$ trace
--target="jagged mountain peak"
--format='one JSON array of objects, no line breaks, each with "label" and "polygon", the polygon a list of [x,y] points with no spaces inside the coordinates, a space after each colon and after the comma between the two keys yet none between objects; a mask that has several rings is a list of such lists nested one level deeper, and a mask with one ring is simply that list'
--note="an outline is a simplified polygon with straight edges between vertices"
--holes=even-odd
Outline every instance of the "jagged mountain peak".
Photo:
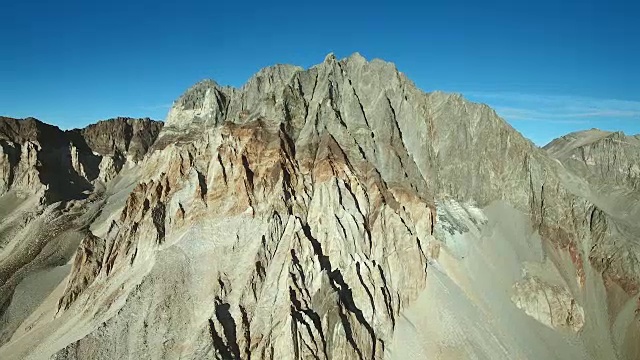
[{"label": "jagged mountain peak", "polygon": [[[393,64],[378,59],[368,62],[360,54],[356,53],[339,61],[331,54],[327,56],[324,62],[306,69],[299,66],[280,64],[263,68],[253,76],[239,89],[218,86],[214,81],[206,80],[198,83],[188,90],[174,105],[167,119],[167,124],[171,126],[188,127],[191,120],[195,119],[216,124],[220,121],[243,122],[246,116],[239,113],[253,110],[260,106],[260,102],[269,97],[274,98],[284,98],[282,92],[289,88],[308,93],[302,95],[309,97],[314,90],[313,83],[325,82],[324,86],[328,86],[338,80],[356,78],[365,75],[369,77],[377,77],[379,83],[389,82],[389,86],[395,86],[402,82],[408,82],[406,78],[399,73]],[[191,110],[195,112],[181,120],[177,113],[183,110]],[[327,88],[318,88],[324,92]],[[230,106],[227,110],[224,106]]]},{"label": "jagged mountain peak", "polygon": [[325,56],[323,63],[329,63],[333,62],[337,60],[335,55],[332,51]]}]

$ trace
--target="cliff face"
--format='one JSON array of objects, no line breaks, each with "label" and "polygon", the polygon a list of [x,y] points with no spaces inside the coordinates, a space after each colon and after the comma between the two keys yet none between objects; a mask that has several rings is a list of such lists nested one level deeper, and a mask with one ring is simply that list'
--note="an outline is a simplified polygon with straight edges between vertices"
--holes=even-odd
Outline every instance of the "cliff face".
[{"label": "cliff face", "polygon": [[72,132],[77,133],[84,139],[88,147],[94,152],[104,156],[119,153],[123,156],[129,157],[138,162],[146,153],[157,137],[164,123],[151,120],[149,118],[137,119],[119,117],[112,119],[99,122],[78,130],[72,130]]},{"label": "cliff face", "polygon": [[[87,217],[67,278],[17,327],[2,350],[11,357],[78,359],[90,358],[351,359],[403,358],[402,339],[416,337],[410,358],[426,358],[437,353],[456,358],[475,356],[494,358],[562,358],[561,352],[549,353],[551,341],[572,356],[635,358],[638,354],[637,296],[640,271],[633,235],[640,233],[635,223],[593,194],[593,186],[526,140],[486,106],[468,102],[458,95],[422,92],[391,64],[378,60],[369,62],[357,54],[341,61],[331,55],[310,70],[284,64],[263,69],[238,90],[207,81],[198,83],[176,101],[154,143],[159,124],[120,119],[65,134],[85,139],[76,157],[81,178],[107,182],[109,190],[104,201],[95,203],[96,214]],[[454,324],[440,321],[433,309],[452,314],[463,308],[488,329],[461,335]],[[102,175],[103,161],[130,158],[131,166],[118,168],[120,177]],[[102,158],[97,172],[82,158],[87,151]],[[412,323],[424,323],[424,332],[432,335],[430,340],[421,339]],[[77,201],[77,209],[90,209],[90,201]],[[490,322],[504,310],[506,321]],[[529,332],[509,333],[515,327]]]},{"label": "cliff face", "polygon": [[[32,118],[22,120],[0,117],[0,167],[3,171],[0,175],[0,194],[4,194],[12,187],[31,192],[37,192],[43,190],[40,172],[42,165],[43,157],[48,156],[41,151],[44,145],[48,152],[54,152],[64,147],[67,143],[63,132],[56,127],[44,123]],[[42,169],[44,173],[49,169]]]}]

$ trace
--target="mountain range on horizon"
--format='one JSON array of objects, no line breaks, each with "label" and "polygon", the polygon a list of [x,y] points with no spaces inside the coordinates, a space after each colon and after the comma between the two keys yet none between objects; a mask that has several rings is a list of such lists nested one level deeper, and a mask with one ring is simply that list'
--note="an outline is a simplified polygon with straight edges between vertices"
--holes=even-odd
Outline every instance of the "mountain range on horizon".
[{"label": "mountain range on horizon", "polygon": [[321,63],[308,68],[283,64],[263,68],[237,89],[207,79],[192,86],[174,102],[164,121],[122,117],[100,121],[83,128],[64,130],[36,119],[0,118],[0,359],[435,359],[640,359],[640,136],[592,129],[569,133],[540,148],[517,131],[487,105],[468,101],[460,94],[422,91],[391,63],[378,59],[369,61],[356,53],[342,60],[329,53]]},{"label": "mountain range on horizon", "polygon": [[[136,118],[124,116],[120,116],[112,118],[96,120],[95,122],[83,127],[76,127],[68,129],[62,129],[54,124],[47,123],[47,122],[34,117],[21,118],[17,118],[6,115],[0,115],[0,118],[6,121],[23,121],[27,122],[31,121],[42,124],[45,126],[52,126],[63,132],[68,132],[81,131],[89,127],[94,126],[99,123],[125,120],[129,121],[144,120],[161,123],[165,120],[156,119],[152,119],[148,117]],[[551,145],[551,143],[555,142],[563,138],[579,137],[594,132],[604,135],[612,135],[616,133],[619,135],[640,138],[640,134],[627,134],[623,131],[611,131],[603,130],[593,127],[587,129],[571,132],[554,139],[549,143],[545,144],[539,147],[545,148]],[[522,136],[526,138],[526,134]]]}]

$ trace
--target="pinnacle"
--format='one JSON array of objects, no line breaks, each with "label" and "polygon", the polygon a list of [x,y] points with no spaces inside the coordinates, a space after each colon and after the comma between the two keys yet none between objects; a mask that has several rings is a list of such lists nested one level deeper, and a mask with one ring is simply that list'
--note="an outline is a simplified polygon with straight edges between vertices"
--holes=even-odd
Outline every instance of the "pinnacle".
[{"label": "pinnacle", "polygon": [[322,62],[326,63],[329,62],[336,61],[336,57],[334,53],[332,52],[331,52],[326,55],[324,61]]},{"label": "pinnacle", "polygon": [[354,53],[350,55],[347,59],[349,61],[353,61],[361,63],[365,63],[367,62],[366,58],[362,56],[359,52],[354,52]]}]

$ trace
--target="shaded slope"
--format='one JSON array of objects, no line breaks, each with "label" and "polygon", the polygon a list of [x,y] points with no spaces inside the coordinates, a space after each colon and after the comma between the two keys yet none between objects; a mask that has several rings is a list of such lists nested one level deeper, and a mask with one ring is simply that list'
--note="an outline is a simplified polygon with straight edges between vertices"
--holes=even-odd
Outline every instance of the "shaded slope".
[{"label": "shaded slope", "polygon": [[[101,122],[99,126],[103,128],[101,139],[126,144],[126,149],[109,148],[99,153],[89,130],[84,136],[81,130],[64,131],[31,118],[22,120],[2,117],[0,122],[0,206],[2,213],[0,220],[0,343],[6,342],[17,328],[52,290],[56,283],[63,280],[71,268],[65,264],[73,255],[83,237],[89,232],[88,228],[105,203],[104,189],[109,186],[108,181],[118,173],[127,161],[127,149],[138,147],[138,158],[158,134],[161,124],[150,120],[118,119]],[[137,127],[137,135],[126,139],[112,128]],[[41,277],[48,279],[46,284],[40,286],[31,284],[41,284]],[[136,136],[145,138],[136,141]]]}]

